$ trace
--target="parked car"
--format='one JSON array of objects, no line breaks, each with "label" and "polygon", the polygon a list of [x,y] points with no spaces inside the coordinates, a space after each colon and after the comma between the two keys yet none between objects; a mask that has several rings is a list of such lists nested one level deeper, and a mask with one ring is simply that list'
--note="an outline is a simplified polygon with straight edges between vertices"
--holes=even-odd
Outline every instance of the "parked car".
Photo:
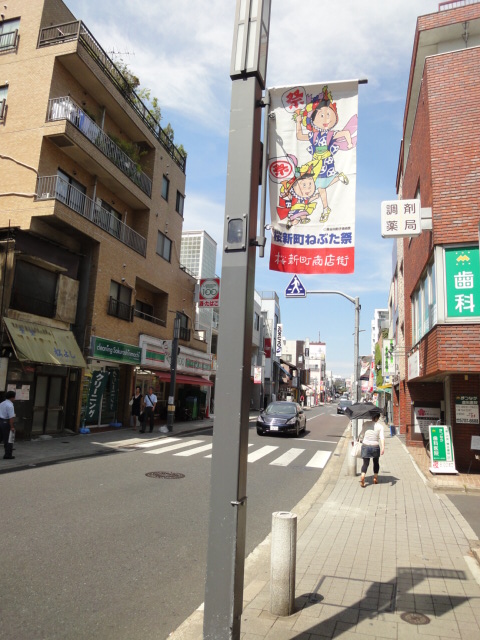
[{"label": "parked car", "polygon": [[258,435],[264,435],[267,433],[293,433],[297,435],[306,430],[306,417],[303,408],[298,404],[294,402],[282,401],[277,401],[269,404],[266,409],[259,414],[256,424]]},{"label": "parked car", "polygon": [[348,399],[344,399],[342,398],[339,402],[337,406],[337,414],[341,414],[345,415],[345,411],[346,407],[353,405],[353,401]]}]

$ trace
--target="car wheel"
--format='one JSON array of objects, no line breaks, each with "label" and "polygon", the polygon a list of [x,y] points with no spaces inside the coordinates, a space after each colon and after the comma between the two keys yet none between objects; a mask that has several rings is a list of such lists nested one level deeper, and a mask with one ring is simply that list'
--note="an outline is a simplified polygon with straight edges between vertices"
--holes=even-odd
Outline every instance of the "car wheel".
[{"label": "car wheel", "polygon": [[257,428],[257,433],[259,436],[263,436],[264,434],[263,430],[261,428]]}]

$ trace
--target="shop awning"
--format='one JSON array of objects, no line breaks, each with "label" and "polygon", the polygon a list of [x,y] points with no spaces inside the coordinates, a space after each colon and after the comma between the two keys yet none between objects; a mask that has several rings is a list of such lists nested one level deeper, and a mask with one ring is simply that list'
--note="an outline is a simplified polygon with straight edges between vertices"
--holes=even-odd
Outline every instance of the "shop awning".
[{"label": "shop awning", "polygon": [[19,360],[33,362],[65,366],[85,368],[86,364],[75,338],[72,332],[30,322],[4,318],[5,325],[12,340],[15,352]]},{"label": "shop awning", "polygon": [[281,366],[279,366],[280,371],[286,376],[290,379],[292,379],[292,375],[285,369]]},{"label": "shop awning", "polygon": [[386,385],[377,386],[376,391],[387,393],[392,393],[392,385],[390,384],[384,384]]},{"label": "shop awning", "polygon": [[[176,383],[185,384],[189,384],[195,386],[213,386],[213,382],[207,379],[200,377],[192,376],[184,374],[176,373]],[[170,372],[162,372],[156,371],[155,374],[159,379],[166,382],[170,382]]]}]

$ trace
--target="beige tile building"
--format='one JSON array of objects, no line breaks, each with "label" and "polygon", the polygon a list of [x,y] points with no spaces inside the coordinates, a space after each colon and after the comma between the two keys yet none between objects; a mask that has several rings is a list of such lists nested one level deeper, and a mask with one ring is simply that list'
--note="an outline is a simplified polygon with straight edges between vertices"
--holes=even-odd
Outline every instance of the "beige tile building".
[{"label": "beige tile building", "polygon": [[102,48],[98,40],[61,0],[10,0],[0,22],[0,204],[1,326],[0,390],[17,389],[18,432],[26,437],[78,429],[83,417],[89,427],[130,422],[128,402],[135,384],[154,386],[158,399],[157,411],[165,411],[169,393],[169,367],[175,315],[180,316],[179,363],[188,382],[176,388],[176,401],[179,405],[189,389],[201,404],[204,376],[210,372],[205,342],[196,338],[192,320],[195,316],[194,291],[196,280],[180,266],[186,157],[174,146],[129,83]]}]

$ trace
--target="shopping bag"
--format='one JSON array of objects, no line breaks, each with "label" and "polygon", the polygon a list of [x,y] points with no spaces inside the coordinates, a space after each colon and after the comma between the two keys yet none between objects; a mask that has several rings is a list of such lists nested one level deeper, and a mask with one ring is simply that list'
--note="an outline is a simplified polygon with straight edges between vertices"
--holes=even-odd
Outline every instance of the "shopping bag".
[{"label": "shopping bag", "polygon": [[357,440],[358,441],[353,442],[352,445],[351,453],[352,457],[361,458],[361,450],[362,446],[361,442]]},{"label": "shopping bag", "polygon": [[10,444],[14,444],[15,440],[15,432],[14,430],[10,430],[9,434],[8,443]]}]

